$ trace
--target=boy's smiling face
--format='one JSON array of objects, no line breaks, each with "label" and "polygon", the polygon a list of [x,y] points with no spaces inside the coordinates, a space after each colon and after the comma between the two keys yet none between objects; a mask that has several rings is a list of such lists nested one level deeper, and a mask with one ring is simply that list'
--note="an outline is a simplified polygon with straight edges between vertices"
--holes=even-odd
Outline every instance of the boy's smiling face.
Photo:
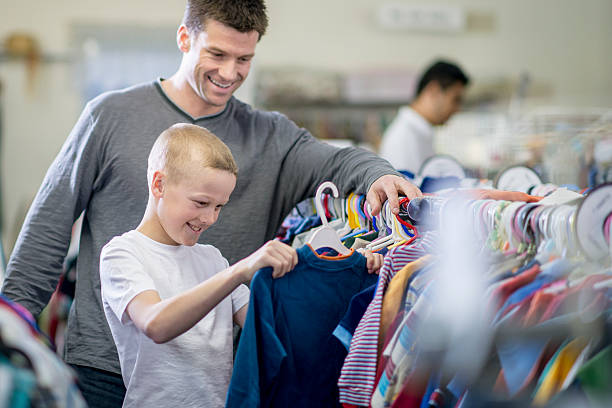
[{"label": "boy's smiling face", "polygon": [[236,183],[236,176],[228,171],[207,167],[194,173],[186,179],[175,182],[169,182],[168,178],[161,172],[155,172],[153,183],[153,187],[158,198],[157,211],[157,216],[160,226],[157,236],[152,238],[164,244],[193,246],[197,243],[201,233],[217,221],[221,208],[228,202]]}]

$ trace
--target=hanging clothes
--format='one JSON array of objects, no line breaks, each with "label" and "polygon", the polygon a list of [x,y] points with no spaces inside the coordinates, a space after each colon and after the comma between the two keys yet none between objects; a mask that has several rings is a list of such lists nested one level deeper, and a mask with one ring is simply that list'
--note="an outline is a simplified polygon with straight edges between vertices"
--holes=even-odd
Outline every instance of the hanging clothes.
[{"label": "hanging clothes", "polygon": [[399,246],[391,249],[385,257],[384,264],[380,272],[378,286],[374,297],[355,332],[349,353],[342,368],[342,373],[338,381],[338,385],[340,389],[340,401],[344,404],[351,404],[367,406],[374,389],[378,354],[378,340],[383,297],[389,283],[393,277],[398,272],[408,263],[434,252],[436,239],[436,233],[430,232],[411,245]]},{"label": "hanging clothes", "polygon": [[408,282],[412,276],[431,261],[431,255],[426,255],[421,258],[413,262],[407,264],[393,277],[383,298],[381,313],[380,327],[378,344],[380,353],[384,340],[384,336],[400,309],[400,304],[405,298],[404,294],[407,290]]},{"label": "hanging clothes", "polygon": [[541,376],[533,399],[534,405],[540,406],[544,405],[557,393],[561,390],[563,383],[572,367],[588,343],[587,339],[583,337],[579,337],[571,341],[566,342],[555,354],[549,361]]},{"label": "hanging clothes", "polygon": [[612,390],[609,388],[612,383],[612,345],[608,345],[589,360],[578,370],[577,379],[583,392],[585,393],[592,406],[600,407],[607,406],[612,399]]},{"label": "hanging clothes", "polygon": [[376,289],[376,284],[371,286],[354,295],[350,302],[347,312],[332,334],[339,339],[345,347],[348,353],[350,348],[350,344],[355,331],[368,306],[374,297]]},{"label": "hanging clothes", "polygon": [[77,387],[76,378],[72,370],[50,349],[48,340],[39,330],[29,312],[19,305],[0,294],[0,376],[1,380],[0,395],[0,406],[21,407],[71,407],[78,408],[85,407],[86,403]]},{"label": "hanging clothes", "polygon": [[294,270],[279,279],[272,279],[270,267],[257,272],[251,282],[251,296],[246,320],[239,345],[226,402],[226,407],[310,407],[314,406],[329,407],[338,406],[338,389],[336,383],[347,351],[343,344],[332,334],[347,311],[351,298],[357,293],[375,284],[378,276],[367,273],[365,257],[354,251],[345,256],[333,257],[319,255],[307,244],[298,249],[298,263]]}]

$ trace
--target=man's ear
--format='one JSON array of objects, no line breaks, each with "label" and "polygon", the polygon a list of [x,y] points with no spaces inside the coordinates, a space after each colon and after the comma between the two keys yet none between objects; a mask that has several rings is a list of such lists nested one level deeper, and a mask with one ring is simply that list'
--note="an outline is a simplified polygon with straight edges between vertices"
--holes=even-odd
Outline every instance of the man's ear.
[{"label": "man's ear", "polygon": [[432,94],[433,95],[439,94],[443,91],[441,86],[439,82],[435,80],[432,80],[427,84],[425,88],[427,92]]},{"label": "man's ear", "polygon": [[188,32],[187,27],[183,24],[177,29],[177,43],[178,47],[181,52],[186,53],[190,51],[191,45],[191,37]]},{"label": "man's ear", "polygon": [[161,171],[155,171],[152,177],[150,188],[153,197],[158,198],[162,198],[164,194],[165,188],[165,184],[167,179],[165,174]]}]

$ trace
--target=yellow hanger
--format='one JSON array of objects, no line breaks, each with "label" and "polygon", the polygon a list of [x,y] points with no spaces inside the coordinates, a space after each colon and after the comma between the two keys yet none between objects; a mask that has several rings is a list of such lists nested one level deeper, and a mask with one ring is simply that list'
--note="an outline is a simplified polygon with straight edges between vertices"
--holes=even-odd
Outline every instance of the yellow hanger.
[{"label": "yellow hanger", "polygon": [[356,197],[356,193],[351,193],[347,198],[347,214],[349,222],[349,226],[353,229],[354,229],[360,226],[359,225],[358,219],[353,207],[353,203]]}]

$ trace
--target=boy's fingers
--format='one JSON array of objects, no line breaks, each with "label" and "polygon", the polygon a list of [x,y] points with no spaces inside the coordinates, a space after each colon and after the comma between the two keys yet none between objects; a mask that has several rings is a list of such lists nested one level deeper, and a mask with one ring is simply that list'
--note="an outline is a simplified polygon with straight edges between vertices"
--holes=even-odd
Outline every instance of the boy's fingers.
[{"label": "boy's fingers", "polygon": [[296,251],[292,248],[285,244],[278,242],[275,244],[271,244],[269,250],[270,256],[273,256],[277,263],[273,269],[273,277],[278,278],[283,276],[294,268],[298,260]]},{"label": "boy's fingers", "polygon": [[374,253],[370,253],[370,258],[368,258],[368,272],[371,273],[378,273],[382,265],[383,258],[382,255]]}]

